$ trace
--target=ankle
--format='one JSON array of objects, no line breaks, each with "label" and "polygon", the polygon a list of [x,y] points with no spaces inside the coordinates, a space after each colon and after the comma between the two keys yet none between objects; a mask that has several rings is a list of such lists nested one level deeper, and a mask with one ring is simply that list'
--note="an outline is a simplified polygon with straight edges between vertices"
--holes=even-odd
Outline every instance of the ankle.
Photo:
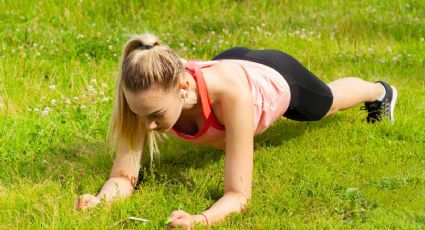
[{"label": "ankle", "polygon": [[376,94],[374,95],[376,95],[375,100],[382,101],[384,99],[386,92],[385,88],[381,83],[377,82],[376,84],[375,82],[375,87],[376,91],[375,89]]}]

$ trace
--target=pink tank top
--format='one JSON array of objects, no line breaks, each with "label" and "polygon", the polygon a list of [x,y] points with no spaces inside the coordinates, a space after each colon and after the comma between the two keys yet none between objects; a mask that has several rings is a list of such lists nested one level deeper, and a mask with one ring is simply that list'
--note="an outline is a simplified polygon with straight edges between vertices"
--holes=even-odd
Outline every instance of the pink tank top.
[{"label": "pink tank top", "polygon": [[[276,120],[282,116],[289,106],[290,98],[290,91],[289,86],[281,74],[272,68],[265,65],[249,61],[229,59],[218,60],[224,62],[228,62],[238,64],[244,69],[252,93],[254,104],[254,131],[253,135],[257,135],[263,132]],[[211,108],[211,104],[208,96],[207,87],[203,77],[202,68],[210,66],[219,61],[190,61],[184,64],[185,68],[193,77],[196,82],[199,96],[201,101],[204,119],[204,123],[196,135],[187,135],[173,128],[171,133],[187,141],[200,144],[205,144],[220,148],[225,148],[225,127],[218,122]]]}]

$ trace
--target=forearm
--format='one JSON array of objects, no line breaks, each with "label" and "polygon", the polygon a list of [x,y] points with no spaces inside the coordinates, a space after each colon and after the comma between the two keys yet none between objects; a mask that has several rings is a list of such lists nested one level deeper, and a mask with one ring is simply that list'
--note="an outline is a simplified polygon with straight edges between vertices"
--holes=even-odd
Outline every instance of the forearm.
[{"label": "forearm", "polygon": [[101,199],[103,199],[108,202],[113,200],[114,198],[121,197],[126,197],[132,194],[134,190],[134,188],[132,184],[127,178],[121,177],[112,177],[107,181],[106,181],[101,190],[98,194],[97,197]]},{"label": "forearm", "polygon": [[[236,212],[240,212],[244,210],[247,206],[249,198],[239,193],[228,192],[215,203],[207,210],[202,213],[206,216],[199,215],[195,215],[196,222],[201,222],[207,224],[209,224],[223,220],[227,216],[231,213]],[[205,216],[207,219],[206,222]]]}]

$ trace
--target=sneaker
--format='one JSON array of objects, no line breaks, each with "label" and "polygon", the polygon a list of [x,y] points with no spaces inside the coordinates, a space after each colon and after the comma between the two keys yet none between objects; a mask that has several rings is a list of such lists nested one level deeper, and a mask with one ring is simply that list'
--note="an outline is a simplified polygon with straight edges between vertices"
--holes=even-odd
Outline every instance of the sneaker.
[{"label": "sneaker", "polygon": [[390,119],[391,123],[395,122],[394,121],[394,110],[397,99],[397,92],[396,88],[384,82],[380,81],[377,81],[380,83],[385,87],[386,93],[382,101],[366,102],[364,107],[361,108],[361,110],[366,110],[368,111],[367,122],[370,123],[375,123],[376,121],[380,121],[386,117]]}]

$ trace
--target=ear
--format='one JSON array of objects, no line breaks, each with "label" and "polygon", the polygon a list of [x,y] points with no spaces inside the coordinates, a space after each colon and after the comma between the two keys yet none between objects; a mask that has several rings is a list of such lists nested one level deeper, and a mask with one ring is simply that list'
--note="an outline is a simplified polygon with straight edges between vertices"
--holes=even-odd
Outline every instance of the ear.
[{"label": "ear", "polygon": [[183,83],[180,83],[180,86],[182,90],[188,90],[189,88],[189,82],[187,81]]}]

